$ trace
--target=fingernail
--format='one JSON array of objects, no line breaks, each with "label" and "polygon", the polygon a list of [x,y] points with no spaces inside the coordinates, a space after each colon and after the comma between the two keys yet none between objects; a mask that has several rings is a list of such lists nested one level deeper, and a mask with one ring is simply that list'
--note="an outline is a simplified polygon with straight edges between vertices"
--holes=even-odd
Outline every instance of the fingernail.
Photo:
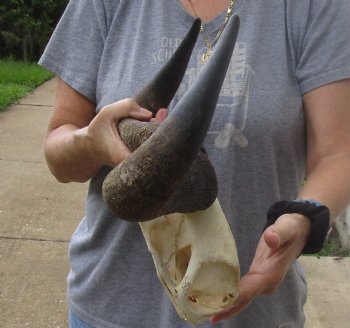
[{"label": "fingernail", "polygon": [[147,114],[151,114],[153,113],[145,108],[141,107],[140,106],[140,111],[145,113]]}]

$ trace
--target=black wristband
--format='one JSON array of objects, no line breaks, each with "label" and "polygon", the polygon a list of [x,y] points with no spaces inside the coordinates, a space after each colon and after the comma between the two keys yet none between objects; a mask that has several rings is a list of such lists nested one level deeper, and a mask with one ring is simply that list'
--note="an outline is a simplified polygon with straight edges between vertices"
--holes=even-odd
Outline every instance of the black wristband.
[{"label": "black wristband", "polygon": [[330,223],[330,213],[327,207],[322,205],[318,205],[313,202],[305,200],[306,201],[279,201],[272,205],[268,211],[267,216],[267,222],[264,228],[264,230],[268,227],[276,222],[276,221],[281,215],[286,214],[296,213],[301,214],[305,216],[310,220],[311,224],[311,229],[309,239],[307,243],[302,251],[302,254],[311,254],[318,253],[322,248],[328,232]]}]

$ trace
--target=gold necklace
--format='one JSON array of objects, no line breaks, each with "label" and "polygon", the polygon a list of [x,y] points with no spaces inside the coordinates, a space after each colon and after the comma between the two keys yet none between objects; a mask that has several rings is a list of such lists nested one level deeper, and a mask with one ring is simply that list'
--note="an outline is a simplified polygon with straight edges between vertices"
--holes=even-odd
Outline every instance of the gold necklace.
[{"label": "gold necklace", "polygon": [[[221,35],[232,13],[236,0],[231,0],[229,7],[227,9],[223,24],[220,27],[212,43],[211,44],[209,40],[205,34],[205,30],[203,24],[201,24],[201,33],[203,36],[204,41],[206,45],[207,49],[203,54],[201,57],[201,62],[204,64],[208,61],[212,53],[214,45],[217,42]],[[188,0],[195,16],[198,17],[198,15],[191,1],[192,0]]]}]

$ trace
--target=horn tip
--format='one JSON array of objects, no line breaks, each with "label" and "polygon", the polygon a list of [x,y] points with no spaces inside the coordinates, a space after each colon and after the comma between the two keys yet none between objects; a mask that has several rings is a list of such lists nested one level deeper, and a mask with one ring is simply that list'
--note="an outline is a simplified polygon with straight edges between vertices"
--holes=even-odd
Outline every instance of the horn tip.
[{"label": "horn tip", "polygon": [[194,23],[198,25],[199,24],[201,24],[201,19],[198,17],[196,17],[194,21]]},{"label": "horn tip", "polygon": [[232,16],[232,21],[233,19],[234,23],[237,27],[238,28],[240,24],[240,16],[236,14]]},{"label": "horn tip", "polygon": [[200,18],[198,17],[196,17],[192,25],[192,30],[195,30],[197,34],[198,32],[199,34],[201,26],[202,22]]}]

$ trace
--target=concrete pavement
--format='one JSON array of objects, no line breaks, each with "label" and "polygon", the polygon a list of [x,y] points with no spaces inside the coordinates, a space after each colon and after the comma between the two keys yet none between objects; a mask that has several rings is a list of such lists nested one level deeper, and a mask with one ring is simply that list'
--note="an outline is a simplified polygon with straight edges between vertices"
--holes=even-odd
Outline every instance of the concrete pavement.
[{"label": "concrete pavement", "polygon": [[59,328],[67,327],[65,281],[68,269],[67,256],[67,247],[70,236],[83,214],[83,204],[86,188],[86,184],[59,184],[49,173],[43,155],[43,142],[49,117],[52,109],[53,97],[56,81],[51,80],[38,88],[30,95],[22,99],[20,103],[12,106],[5,112],[0,113],[0,306],[0,327],[13,328],[31,327],[36,328]]},{"label": "concrete pavement", "polygon": [[[67,256],[67,249],[70,236],[83,214],[83,205],[87,184],[59,184],[50,174],[46,166],[43,154],[43,141],[52,106],[56,80],[54,79],[39,87],[30,95],[22,99],[20,103],[12,106],[5,112],[0,113],[0,265],[0,326],[6,328],[60,328],[67,327],[66,312],[66,289],[65,280],[68,269]],[[306,308],[307,321],[306,328],[350,328],[350,258],[328,258],[302,257],[301,260],[306,270],[309,281],[309,299]]]}]

